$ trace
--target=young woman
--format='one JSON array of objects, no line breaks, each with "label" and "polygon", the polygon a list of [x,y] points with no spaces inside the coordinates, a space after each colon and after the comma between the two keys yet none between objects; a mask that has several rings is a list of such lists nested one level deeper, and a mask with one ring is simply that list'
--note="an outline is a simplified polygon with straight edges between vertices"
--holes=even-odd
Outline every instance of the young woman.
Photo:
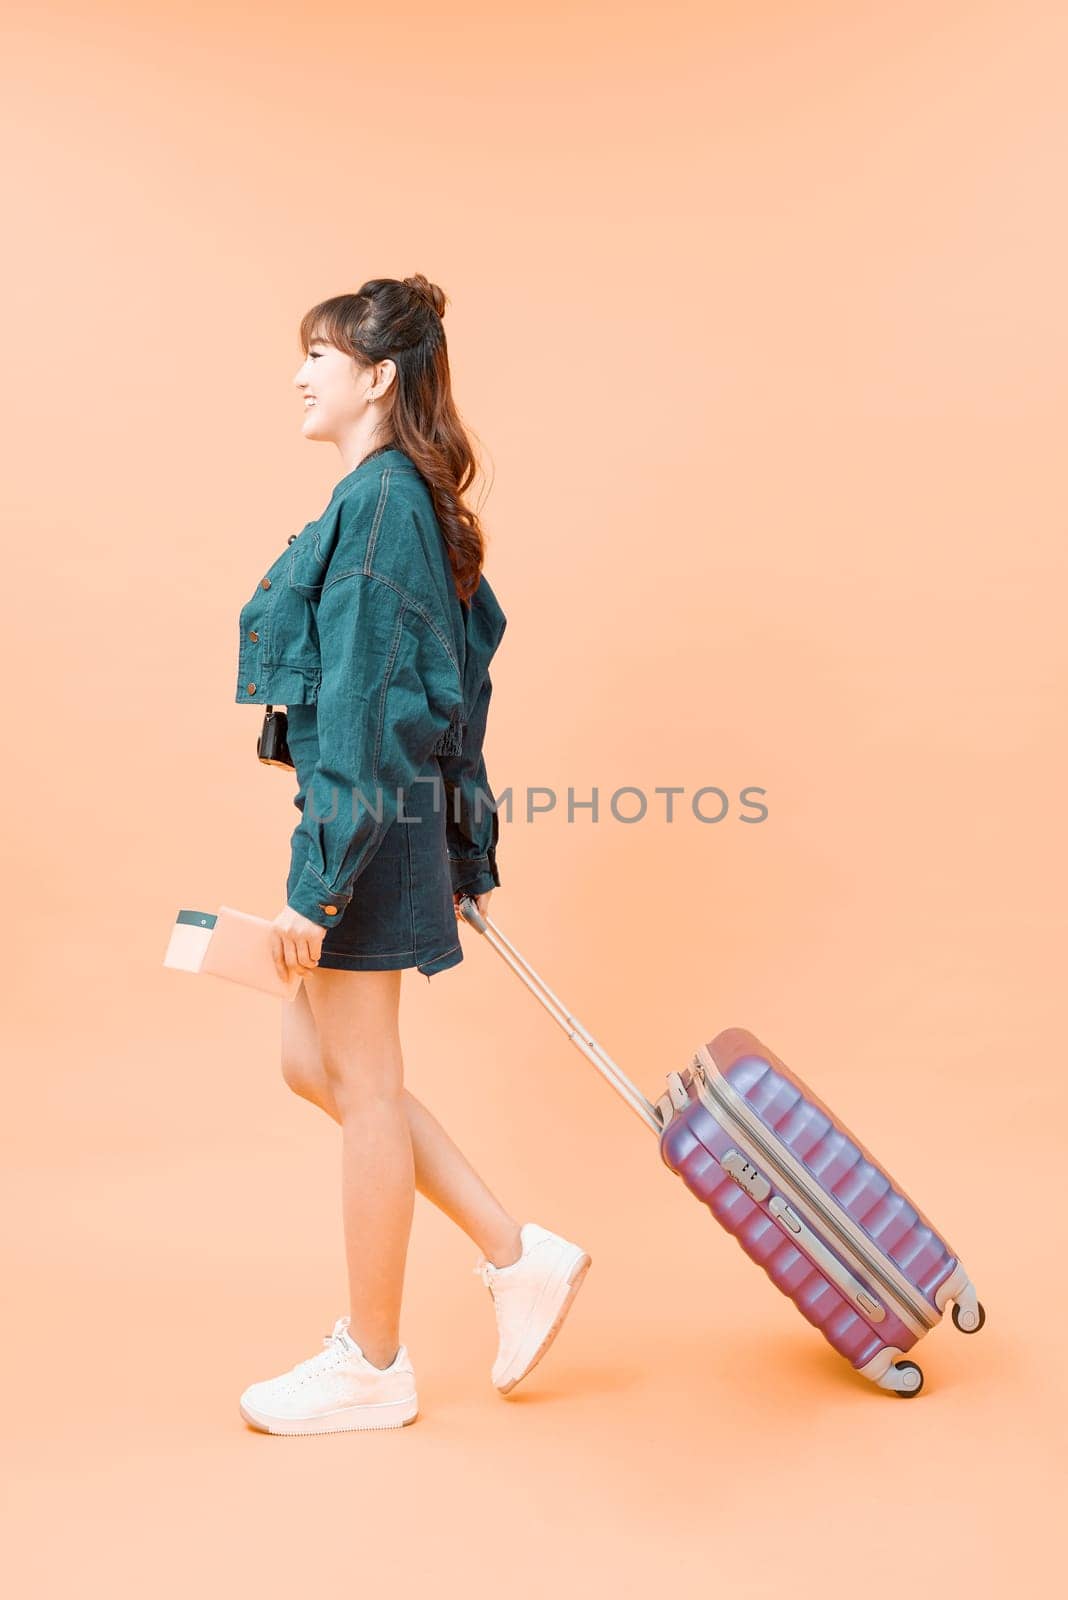
[{"label": "young woman", "polygon": [[419,274],[401,281],[382,277],[311,308],[300,325],[304,361],[294,378],[304,406],[303,436],[337,445],[345,469],[323,514],[291,539],[241,612],[237,701],[285,705],[301,820],[293,831],[285,909],[274,919],[278,972],[304,975],[296,1000],[283,1003],[282,1066],[286,1084],[338,1121],[342,1135],[342,1192],[350,1313],[338,1319],[322,1350],[279,1377],[252,1384],[239,1399],[244,1419],[269,1434],[299,1434],[401,1426],[418,1416],[415,1375],[399,1331],[403,1279],[416,1187],[461,1227],[482,1250],[476,1267],[494,1300],[499,1340],[491,1380],[508,1394],[549,1348],[592,1260],[580,1246],[531,1221],[519,1226],[431,1114],[404,1086],[398,1017],[402,969],[415,967],[427,977],[461,962],[459,899],[466,892],[485,915],[497,873],[498,820],[482,753],[491,688],[488,668],[507,621],[481,569],[485,547],[477,515],[461,499],[474,474],[474,457],[452,400],[441,290]]}]

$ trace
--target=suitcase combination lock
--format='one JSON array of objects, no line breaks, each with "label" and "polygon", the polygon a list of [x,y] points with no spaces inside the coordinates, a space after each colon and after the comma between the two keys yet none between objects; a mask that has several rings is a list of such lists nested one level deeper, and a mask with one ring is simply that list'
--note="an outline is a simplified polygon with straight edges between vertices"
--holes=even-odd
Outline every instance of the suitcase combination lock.
[{"label": "suitcase combination lock", "polygon": [[748,1194],[756,1201],[765,1201],[771,1193],[771,1185],[751,1161],[735,1149],[731,1149],[722,1159],[720,1164],[725,1172]]}]

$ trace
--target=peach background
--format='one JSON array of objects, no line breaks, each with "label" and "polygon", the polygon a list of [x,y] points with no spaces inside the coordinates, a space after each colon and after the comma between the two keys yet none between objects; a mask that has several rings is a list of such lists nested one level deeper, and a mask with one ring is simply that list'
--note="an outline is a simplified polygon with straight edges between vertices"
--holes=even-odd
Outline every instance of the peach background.
[{"label": "peach background", "polygon": [[[822,1594],[828,1564],[877,1600],[922,1587],[980,1597],[1052,1581],[1058,1562],[1064,1428],[1063,1129],[1065,226],[1065,15],[1047,4],[748,4],[387,8],[46,3],[20,11],[6,74],[9,219],[5,407],[7,821],[4,1416],[18,1594],[294,1594],[326,1583],[386,1594],[635,1594],[703,1585],[748,1597]],[[470,1242],[420,1199],[412,1238],[403,1333],[418,1371],[422,1419],[395,1435],[269,1440],[240,1421],[239,1391],[311,1354],[344,1306],[336,1127],[281,1083],[276,1002],[161,970],[162,947],[179,904],[280,910],[294,810],[290,780],[254,760],[259,714],[234,704],[237,615],[266,564],[329,497],[339,458],[299,438],[297,321],[307,305],[374,275],[418,271],[442,284],[458,405],[483,447],[490,576],[508,615],[486,757],[496,786],[600,787],[603,815],[505,823],[494,918],[649,1094],[720,1027],[749,1025],[837,1108],[962,1253],[989,1314],[977,1339],[943,1325],[920,1346],[926,1392],[907,1405],[857,1379],[659,1163],[653,1141],[471,929],[460,969],[403,988],[407,1075],[511,1207],[585,1242],[595,1264],[563,1336],[511,1403],[490,1388],[494,1318]],[[620,784],[767,789],[767,823],[613,822],[606,800]]]}]

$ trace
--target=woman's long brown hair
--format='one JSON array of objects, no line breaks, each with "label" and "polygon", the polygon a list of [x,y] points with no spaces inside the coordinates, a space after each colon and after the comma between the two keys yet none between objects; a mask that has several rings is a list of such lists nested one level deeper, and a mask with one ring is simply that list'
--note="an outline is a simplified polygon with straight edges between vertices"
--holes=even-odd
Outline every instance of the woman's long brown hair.
[{"label": "woman's long brown hair", "polygon": [[455,588],[461,602],[467,603],[478,588],[486,547],[478,515],[461,500],[475,475],[477,462],[453,401],[446,339],[442,322],[446,301],[443,291],[420,273],[401,280],[382,278],[367,280],[357,292],[332,297],[311,308],[301,320],[300,339],[304,354],[317,337],[348,353],[362,368],[390,358],[397,367],[389,424],[390,442],[412,459],[428,486],[447,547]]}]

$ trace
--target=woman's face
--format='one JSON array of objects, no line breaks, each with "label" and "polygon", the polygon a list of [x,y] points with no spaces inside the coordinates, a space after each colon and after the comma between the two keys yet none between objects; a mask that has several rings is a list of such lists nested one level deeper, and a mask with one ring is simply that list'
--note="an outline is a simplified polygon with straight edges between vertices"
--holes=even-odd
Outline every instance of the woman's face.
[{"label": "woman's face", "polygon": [[293,380],[302,394],[305,409],[301,428],[305,437],[337,442],[346,437],[367,409],[366,392],[373,387],[373,369],[360,369],[348,354],[318,338],[310,343],[307,356]]}]

